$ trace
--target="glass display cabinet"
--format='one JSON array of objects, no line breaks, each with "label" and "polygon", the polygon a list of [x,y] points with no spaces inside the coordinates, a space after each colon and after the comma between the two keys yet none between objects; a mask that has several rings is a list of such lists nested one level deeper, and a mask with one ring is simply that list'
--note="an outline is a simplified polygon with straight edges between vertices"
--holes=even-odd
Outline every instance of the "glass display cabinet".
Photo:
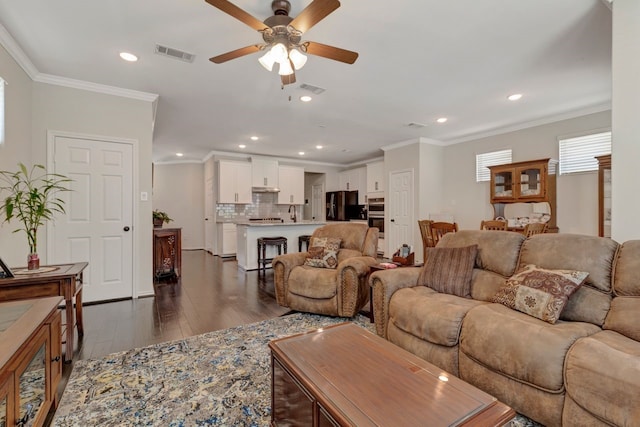
[{"label": "glass display cabinet", "polygon": [[599,166],[598,175],[598,193],[599,215],[599,237],[611,237],[611,155],[597,156]]}]

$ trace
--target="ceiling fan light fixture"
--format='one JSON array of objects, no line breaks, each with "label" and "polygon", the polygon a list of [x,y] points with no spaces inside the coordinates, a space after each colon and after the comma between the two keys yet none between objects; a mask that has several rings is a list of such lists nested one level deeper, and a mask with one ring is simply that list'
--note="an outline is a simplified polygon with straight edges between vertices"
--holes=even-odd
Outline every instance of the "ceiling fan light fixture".
[{"label": "ceiling fan light fixture", "polygon": [[288,62],[288,54],[287,49],[284,44],[280,43],[276,43],[271,49],[270,52],[276,62],[280,63],[281,65],[286,62]]},{"label": "ceiling fan light fixture", "polygon": [[271,50],[270,50],[258,59],[259,63],[266,69],[271,72],[273,68],[273,66],[276,61],[273,54],[272,54]]},{"label": "ceiling fan light fixture", "polygon": [[307,60],[307,56],[303,54],[299,51],[296,49],[291,49],[290,53],[289,54],[289,58],[293,64],[295,70],[299,70],[306,64]]},{"label": "ceiling fan light fixture", "polygon": [[283,76],[287,76],[292,74],[295,72],[294,71],[289,61],[290,60],[287,60],[281,63],[280,64],[279,71],[279,75]]}]

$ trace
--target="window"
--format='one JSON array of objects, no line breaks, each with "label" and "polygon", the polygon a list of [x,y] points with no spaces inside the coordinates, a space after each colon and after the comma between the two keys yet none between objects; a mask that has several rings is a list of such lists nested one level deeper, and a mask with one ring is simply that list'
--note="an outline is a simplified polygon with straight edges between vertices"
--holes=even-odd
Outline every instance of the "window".
[{"label": "window", "polygon": [[497,151],[486,153],[476,155],[476,182],[490,181],[490,171],[487,166],[490,166],[508,164],[512,162],[512,152],[511,148],[506,150]]},{"label": "window", "polygon": [[594,156],[606,155],[611,153],[611,131],[607,131],[573,138],[559,139],[559,167],[560,175],[598,170],[598,163]]},{"label": "window", "polygon": [[5,137],[5,123],[4,104],[5,106],[4,99],[5,81],[0,77],[0,146],[4,145]]}]

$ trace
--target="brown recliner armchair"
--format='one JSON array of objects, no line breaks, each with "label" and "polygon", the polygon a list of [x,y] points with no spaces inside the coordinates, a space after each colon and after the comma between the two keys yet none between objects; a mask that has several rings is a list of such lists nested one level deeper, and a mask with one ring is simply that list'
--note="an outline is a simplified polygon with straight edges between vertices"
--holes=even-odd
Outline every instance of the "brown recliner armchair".
[{"label": "brown recliner armchair", "polygon": [[370,266],[377,263],[376,259],[379,230],[362,223],[340,223],[325,225],[315,230],[311,238],[310,243],[314,238],[335,237],[342,239],[337,256],[337,268],[321,268],[305,265],[309,252],[291,253],[275,257],[272,263],[274,274],[276,299],[279,305],[298,311],[342,317],[354,317],[369,299],[369,293],[367,278]]}]

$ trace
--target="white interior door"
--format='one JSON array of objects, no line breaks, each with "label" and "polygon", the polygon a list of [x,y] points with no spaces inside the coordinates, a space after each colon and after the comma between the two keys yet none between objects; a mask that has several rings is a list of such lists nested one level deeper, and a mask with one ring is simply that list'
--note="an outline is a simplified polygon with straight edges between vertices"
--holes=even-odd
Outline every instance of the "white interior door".
[{"label": "white interior door", "polygon": [[84,271],[83,300],[87,302],[133,297],[133,234],[132,230],[133,208],[133,148],[131,144],[101,140],[55,136],[54,143],[54,171],[72,179],[71,192],[66,192],[61,195],[65,202],[66,214],[56,218],[53,229],[49,258],[53,263],[88,261],[88,268]]},{"label": "white interior door", "polygon": [[321,185],[312,185],[312,220],[317,221],[323,221],[325,218],[325,206],[323,186]]},{"label": "white interior door", "polygon": [[415,244],[412,231],[413,219],[413,170],[390,172],[390,182],[388,210],[389,215],[388,228],[385,224],[385,239],[388,240],[388,249],[390,253],[395,252],[402,244],[406,243],[414,246],[415,252]]},{"label": "white interior door", "polygon": [[214,205],[214,177],[207,177],[205,183],[205,250],[214,255],[214,230],[215,226]]}]

